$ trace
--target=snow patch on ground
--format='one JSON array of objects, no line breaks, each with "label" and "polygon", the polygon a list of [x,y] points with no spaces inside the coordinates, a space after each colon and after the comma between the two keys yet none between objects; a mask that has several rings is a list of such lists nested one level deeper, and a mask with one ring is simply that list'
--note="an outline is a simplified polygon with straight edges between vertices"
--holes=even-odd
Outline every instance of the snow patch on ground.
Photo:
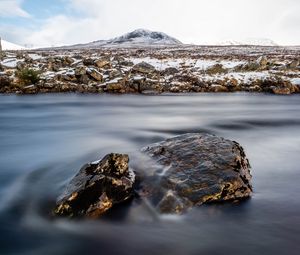
[{"label": "snow patch on ground", "polygon": [[199,75],[198,78],[204,81],[208,81],[213,82],[215,81],[228,79],[228,80],[232,79],[236,79],[239,83],[247,84],[251,84],[254,81],[258,79],[260,80],[268,78],[272,75],[266,71],[261,71],[263,72],[250,72],[244,73],[234,72],[225,74],[205,75]]},{"label": "snow patch on ground", "polygon": [[300,86],[300,78],[293,78],[290,80],[292,84]]},{"label": "snow patch on ground", "polygon": [[161,59],[163,60],[147,57],[143,58],[129,58],[128,60],[134,63],[134,64],[138,64],[142,62],[145,62],[154,66],[157,70],[162,71],[166,69],[171,67],[176,68],[178,68],[182,66],[187,66],[193,68],[198,68],[202,70],[206,70],[210,67],[216,64],[221,64],[225,68],[229,68],[227,69],[233,68],[239,65],[246,63],[245,61],[218,61],[212,60],[199,59],[197,60],[180,58],[182,59]]},{"label": "snow patch on ground", "polygon": [[17,67],[17,63],[20,62],[24,61],[24,59],[8,58],[4,59],[4,60],[0,62],[1,64],[2,65],[7,68],[15,68]]}]

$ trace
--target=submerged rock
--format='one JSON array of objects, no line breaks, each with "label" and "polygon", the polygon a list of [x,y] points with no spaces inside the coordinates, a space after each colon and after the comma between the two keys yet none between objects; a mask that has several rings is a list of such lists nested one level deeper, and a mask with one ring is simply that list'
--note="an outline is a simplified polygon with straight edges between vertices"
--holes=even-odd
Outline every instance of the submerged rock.
[{"label": "submerged rock", "polygon": [[100,216],[116,204],[126,201],[133,195],[133,185],[135,178],[134,174],[128,167],[129,157],[125,154],[116,154],[112,153],[105,156],[102,160],[84,165],[76,176],[71,181],[64,192],[58,200],[54,213],[59,216],[74,217],[84,217],[97,218]]},{"label": "submerged rock", "polygon": [[249,197],[252,192],[250,166],[243,149],[237,142],[227,140],[223,138],[208,134],[185,134],[168,139],[162,142],[149,145],[141,150],[155,161],[154,173],[152,176],[148,176],[142,185],[140,195],[149,198],[161,213],[181,213],[194,206],[210,202],[218,202],[241,199]]}]

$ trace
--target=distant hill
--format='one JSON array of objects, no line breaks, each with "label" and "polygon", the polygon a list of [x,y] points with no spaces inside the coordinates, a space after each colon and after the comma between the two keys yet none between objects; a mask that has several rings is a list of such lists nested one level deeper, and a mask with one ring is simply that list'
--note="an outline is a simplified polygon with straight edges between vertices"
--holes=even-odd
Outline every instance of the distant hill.
[{"label": "distant hill", "polygon": [[22,50],[26,49],[26,48],[16,44],[9,42],[5,40],[1,39],[2,50]]},{"label": "distant hill", "polygon": [[151,46],[156,45],[160,46],[179,45],[183,44],[178,40],[164,33],[160,32],[156,32],[148,30],[142,29],[138,29],[131,32],[115,38],[107,40],[101,40],[88,43],[84,44],[80,44],[62,47],[63,48],[87,48],[110,47],[121,47],[142,46]]},{"label": "distant hill", "polygon": [[247,38],[245,39],[240,41],[234,40],[226,40],[218,43],[217,45],[238,45],[246,45],[263,46],[279,46],[275,42],[270,39],[266,38]]}]

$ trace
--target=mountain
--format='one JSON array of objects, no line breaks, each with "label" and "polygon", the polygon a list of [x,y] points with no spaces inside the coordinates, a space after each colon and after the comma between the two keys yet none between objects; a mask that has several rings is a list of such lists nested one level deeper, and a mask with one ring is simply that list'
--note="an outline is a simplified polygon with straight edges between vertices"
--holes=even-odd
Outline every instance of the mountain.
[{"label": "mountain", "polygon": [[22,50],[26,49],[26,48],[16,44],[6,41],[2,39],[1,40],[2,50]]},{"label": "mountain", "polygon": [[163,45],[171,45],[182,44],[180,41],[164,33],[160,32],[155,32],[143,29],[138,29],[134,31],[113,39],[109,40],[108,41],[109,44],[146,44],[150,45],[154,44]]},{"label": "mountain", "polygon": [[85,44],[80,44],[68,46],[62,48],[87,48],[110,47],[121,47],[142,46],[151,46],[155,45],[159,46],[174,45],[181,45],[182,43],[178,40],[164,33],[160,32],[156,32],[148,30],[142,29],[138,29],[131,32],[115,38],[107,40],[100,40]]},{"label": "mountain", "polygon": [[218,43],[217,45],[236,45],[236,46],[241,45],[246,45],[263,46],[279,46],[275,42],[270,39],[266,38],[247,38],[245,39],[240,41],[234,40],[226,40]]}]

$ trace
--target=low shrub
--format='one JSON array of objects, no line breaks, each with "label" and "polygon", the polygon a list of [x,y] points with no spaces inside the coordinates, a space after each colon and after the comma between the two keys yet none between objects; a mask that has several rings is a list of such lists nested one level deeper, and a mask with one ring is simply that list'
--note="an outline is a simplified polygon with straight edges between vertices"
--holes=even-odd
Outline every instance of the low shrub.
[{"label": "low shrub", "polygon": [[16,76],[18,79],[20,83],[20,84],[24,85],[28,85],[35,84],[40,80],[40,75],[39,71],[29,68],[24,68],[16,72]]}]

